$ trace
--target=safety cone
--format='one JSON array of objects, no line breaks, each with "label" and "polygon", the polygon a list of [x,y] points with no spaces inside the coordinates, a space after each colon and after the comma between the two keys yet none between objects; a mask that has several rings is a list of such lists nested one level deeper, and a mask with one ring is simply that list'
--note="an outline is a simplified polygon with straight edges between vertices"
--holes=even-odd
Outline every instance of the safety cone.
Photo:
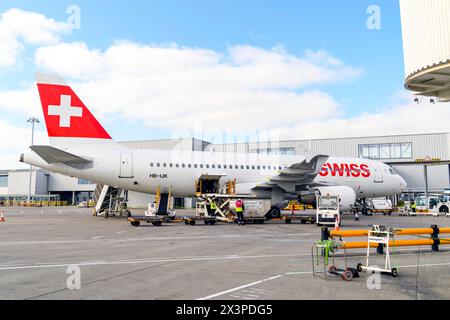
[{"label": "safety cone", "polygon": [[339,215],[337,215],[335,221],[335,226],[334,231],[339,231],[340,229],[339,224],[340,220],[339,222],[340,218]]},{"label": "safety cone", "polygon": [[6,221],[4,217],[4,213],[2,212],[0,212],[0,222],[5,222]]}]

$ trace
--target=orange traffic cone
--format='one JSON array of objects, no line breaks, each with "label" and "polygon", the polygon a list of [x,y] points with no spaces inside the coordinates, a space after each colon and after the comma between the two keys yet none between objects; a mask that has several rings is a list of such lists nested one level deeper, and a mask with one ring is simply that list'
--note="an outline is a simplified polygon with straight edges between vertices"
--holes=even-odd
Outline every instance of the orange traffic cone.
[{"label": "orange traffic cone", "polygon": [[341,230],[340,229],[339,225],[340,219],[340,215],[337,215],[335,221],[335,226],[334,230],[337,231]]},{"label": "orange traffic cone", "polygon": [[5,220],[3,212],[0,212],[0,222],[4,222],[7,220]]}]

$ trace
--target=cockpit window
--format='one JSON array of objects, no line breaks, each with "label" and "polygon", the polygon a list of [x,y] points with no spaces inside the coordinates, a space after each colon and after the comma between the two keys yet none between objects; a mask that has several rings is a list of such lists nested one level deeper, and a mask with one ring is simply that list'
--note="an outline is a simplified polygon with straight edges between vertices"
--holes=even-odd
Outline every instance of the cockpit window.
[{"label": "cockpit window", "polygon": [[398,175],[397,174],[394,169],[390,168],[389,169],[390,174],[394,175]]}]

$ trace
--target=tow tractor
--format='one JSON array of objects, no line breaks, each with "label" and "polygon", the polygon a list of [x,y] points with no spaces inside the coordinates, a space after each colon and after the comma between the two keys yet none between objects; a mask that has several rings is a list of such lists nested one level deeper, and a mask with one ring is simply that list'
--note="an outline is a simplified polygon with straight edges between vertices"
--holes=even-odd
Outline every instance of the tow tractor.
[{"label": "tow tractor", "polygon": [[[390,274],[394,278],[398,276],[398,267],[391,267],[390,250],[390,240],[394,238],[395,229],[389,228],[389,229],[384,226],[374,225],[372,229],[368,233],[368,243],[366,260],[366,264],[358,263],[357,268],[358,272],[378,272],[386,274]],[[379,267],[375,266],[370,266],[369,262],[371,245],[373,243],[377,244],[378,248],[386,248],[384,268]]]},{"label": "tow tractor", "polygon": [[430,215],[435,217],[439,217],[441,215],[448,215],[450,206],[450,196],[446,195],[433,195],[431,196],[421,196],[417,197],[415,201],[416,207],[416,213],[419,215]]},{"label": "tow tractor", "polygon": [[318,226],[335,226],[337,220],[339,222],[339,226],[341,225],[340,218],[340,214],[339,197],[337,196],[326,194],[328,195],[317,195],[317,201],[316,222]]}]

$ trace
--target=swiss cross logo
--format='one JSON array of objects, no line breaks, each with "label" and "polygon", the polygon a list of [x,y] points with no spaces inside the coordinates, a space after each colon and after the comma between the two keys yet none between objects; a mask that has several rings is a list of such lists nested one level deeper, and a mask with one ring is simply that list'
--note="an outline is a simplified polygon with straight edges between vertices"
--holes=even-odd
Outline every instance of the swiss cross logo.
[{"label": "swiss cross logo", "polygon": [[38,83],[38,87],[45,120],[49,137],[70,137],[83,138],[112,139],[109,135],[71,88],[66,85],[58,85],[42,83]]},{"label": "swiss cross logo", "polygon": [[53,105],[48,105],[48,116],[59,116],[59,127],[70,128],[71,124],[71,117],[82,117],[83,109],[80,107],[71,106],[71,95],[60,95],[60,105],[57,106]]}]

